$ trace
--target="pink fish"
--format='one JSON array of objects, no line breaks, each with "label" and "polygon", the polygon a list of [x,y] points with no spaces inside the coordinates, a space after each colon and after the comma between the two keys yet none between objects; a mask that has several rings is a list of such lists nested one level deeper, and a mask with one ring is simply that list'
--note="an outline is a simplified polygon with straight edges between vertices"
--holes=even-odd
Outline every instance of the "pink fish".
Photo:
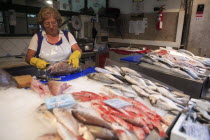
[{"label": "pink fish", "polygon": [[52,95],[56,96],[57,95],[63,94],[64,91],[71,87],[72,86],[67,84],[67,83],[59,81],[49,81],[47,84],[52,94]]}]

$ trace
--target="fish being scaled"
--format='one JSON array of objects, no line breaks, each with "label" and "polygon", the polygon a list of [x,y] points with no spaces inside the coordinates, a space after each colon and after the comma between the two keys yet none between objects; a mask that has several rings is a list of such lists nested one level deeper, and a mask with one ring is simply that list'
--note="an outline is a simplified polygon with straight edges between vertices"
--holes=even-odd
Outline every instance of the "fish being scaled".
[{"label": "fish being scaled", "polygon": [[67,89],[71,87],[72,86],[67,84],[67,83],[59,81],[49,81],[47,84],[52,94],[52,95],[56,96],[57,95],[63,94],[63,92]]},{"label": "fish being scaled", "polygon": [[13,79],[11,75],[7,72],[4,70],[0,69],[0,87],[8,88],[9,87],[18,87],[18,84],[15,79]]},{"label": "fish being scaled", "polygon": [[75,73],[80,72],[80,71],[85,68],[81,68],[85,66],[81,66],[77,68],[72,67],[72,65],[69,65],[68,62],[64,61],[62,61],[60,62],[51,64],[47,69],[47,71],[46,69],[47,74],[52,75],[63,75]]}]

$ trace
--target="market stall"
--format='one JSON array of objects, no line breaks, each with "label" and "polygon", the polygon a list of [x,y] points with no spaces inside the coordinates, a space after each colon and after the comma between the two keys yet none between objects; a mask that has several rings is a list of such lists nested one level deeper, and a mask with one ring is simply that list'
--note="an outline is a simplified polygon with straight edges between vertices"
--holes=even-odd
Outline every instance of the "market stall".
[{"label": "market stall", "polygon": [[[57,124],[56,127],[47,120],[45,114],[47,110],[41,110],[42,113],[40,115],[40,106],[42,103],[46,103],[46,99],[51,98],[46,94],[42,94],[38,93],[38,90],[31,90],[35,88],[33,87],[26,89],[19,89],[12,87],[14,88],[1,89],[1,106],[7,106],[7,109],[1,108],[2,115],[1,124],[1,131],[6,133],[1,133],[0,138],[5,140],[14,139],[36,139],[40,136],[47,134],[58,133],[62,138],[64,137],[60,127]],[[143,105],[150,110],[159,116],[156,119],[163,117],[164,120],[159,127],[156,126],[149,128],[152,129],[142,136],[145,139],[158,139],[170,136],[170,132],[179,115],[179,113],[176,109],[181,110],[181,108],[177,108],[175,107],[175,111],[166,111],[162,109],[152,106],[147,97],[143,98],[134,94],[127,92],[123,95],[115,95],[109,91],[110,87],[105,87],[110,84],[106,83],[96,80],[92,79],[90,74],[105,74],[98,72],[94,71],[94,73],[87,73],[86,72],[87,76],[79,74],[79,77],[70,81],[66,80],[61,83],[69,86],[61,95],[53,96],[54,97],[58,97],[64,95],[73,95],[76,101],[76,105],[82,105],[86,107],[86,113],[90,111],[82,100],[84,96],[88,96],[84,99],[89,102],[97,102],[103,100],[98,100],[98,95],[103,95],[103,98],[109,99],[113,99],[112,95],[116,98],[121,99],[130,103],[135,103],[135,102]],[[119,129],[125,131],[127,135],[121,136],[113,125],[112,128],[119,138],[123,139],[126,137],[137,137],[133,135],[134,134],[126,131],[129,129],[120,122],[118,122],[115,117],[114,122],[119,125]],[[140,135],[140,130],[139,133],[134,133],[139,139]],[[55,114],[57,122],[61,122]],[[95,110],[95,114],[91,115],[101,114]],[[8,132],[15,132],[15,135],[12,135]],[[47,85],[50,89],[50,80]],[[89,98],[94,94],[94,99]],[[42,82],[46,87],[46,81]],[[149,78],[145,76],[142,73],[142,77]],[[130,126],[127,119],[126,124]],[[71,107],[64,109],[68,110],[72,108]],[[105,118],[106,123],[110,124],[106,119]],[[83,96],[79,96],[81,92]],[[64,121],[61,125],[65,125]],[[103,69],[108,72],[108,69]],[[53,110],[49,109],[50,113]],[[96,69],[100,71],[102,69]],[[164,122],[168,122],[165,125]],[[133,129],[129,130],[133,132]],[[38,113],[37,108],[39,108]],[[130,116],[135,116],[134,114]],[[82,73],[83,71],[79,72]],[[136,106],[140,107],[139,105]],[[186,98],[189,99],[189,97]]]}]

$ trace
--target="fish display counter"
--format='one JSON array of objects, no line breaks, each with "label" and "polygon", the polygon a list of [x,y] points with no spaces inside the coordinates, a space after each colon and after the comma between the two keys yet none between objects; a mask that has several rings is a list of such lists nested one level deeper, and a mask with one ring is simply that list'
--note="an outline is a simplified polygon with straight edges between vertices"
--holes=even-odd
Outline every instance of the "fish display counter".
[{"label": "fish display counter", "polygon": [[[190,97],[181,93],[175,89],[136,71],[127,67],[113,66],[106,65],[105,69],[97,68],[93,72],[75,79],[63,81],[47,81],[47,83],[43,83],[38,80],[33,78],[31,82],[30,88],[24,89],[19,89],[14,86],[16,84],[7,85],[7,88],[1,86],[0,93],[0,107],[1,114],[0,139],[8,140],[15,139],[29,139],[31,140],[52,138],[57,139],[84,139],[93,140],[97,138],[106,139],[124,139],[128,140],[143,139],[150,140],[169,139],[171,130],[175,123]],[[48,107],[49,103],[54,103],[52,107]],[[16,135],[11,135],[12,132]]]},{"label": "fish display counter", "polygon": [[124,58],[120,59],[123,61],[127,61],[129,63],[129,67],[130,67],[149,76],[154,78],[180,90],[194,98],[203,98],[208,97],[207,92],[209,88],[209,83],[208,85],[210,71],[209,70],[209,59],[207,58],[202,58],[197,56],[193,56],[193,54],[189,54],[189,52],[185,50],[176,50],[169,48],[162,48],[158,50],[154,50],[153,52],[143,55],[139,56],[135,55],[133,57],[135,58]]}]

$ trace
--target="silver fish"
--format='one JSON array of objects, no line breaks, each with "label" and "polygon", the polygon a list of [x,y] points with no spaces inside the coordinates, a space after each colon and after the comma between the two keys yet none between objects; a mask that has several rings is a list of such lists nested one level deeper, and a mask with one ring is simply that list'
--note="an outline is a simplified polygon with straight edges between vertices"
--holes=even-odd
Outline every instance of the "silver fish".
[{"label": "silver fish", "polygon": [[186,77],[186,78],[195,79],[193,77],[184,71],[180,70],[180,68],[171,68],[171,70],[180,74]]},{"label": "silver fish", "polygon": [[146,87],[154,91],[157,91],[157,86],[150,86],[152,85]]},{"label": "silver fish", "polygon": [[45,134],[41,136],[39,136],[37,140],[62,140],[60,136],[58,134],[52,133],[48,133],[50,134]]},{"label": "silver fish", "polygon": [[177,107],[175,103],[169,99],[161,95],[159,95],[153,94],[155,95],[150,95],[149,98],[150,102],[152,105],[164,110],[171,111],[169,110],[174,110],[181,111],[182,109],[178,107]]},{"label": "silver fish", "polygon": [[152,94],[161,94],[158,92],[154,91],[147,87],[145,88],[143,88],[147,93]]},{"label": "silver fish", "polygon": [[76,136],[72,133],[71,133],[67,130],[68,129],[64,127],[61,123],[57,122],[56,125],[57,131],[59,135],[62,139],[63,140],[78,140],[77,136]]},{"label": "silver fish", "polygon": [[116,88],[104,85],[103,88],[106,92],[112,95],[116,95],[130,98],[134,98],[138,96],[134,93],[127,92],[123,92],[120,90]]},{"label": "silver fish", "polygon": [[121,67],[121,69],[125,75],[126,74],[134,75],[138,77],[142,77],[141,74],[140,74],[136,71],[132,69],[125,67]]},{"label": "silver fish", "polygon": [[120,68],[121,67],[119,67],[116,65],[112,65],[112,67],[114,67],[122,76],[123,72]]},{"label": "silver fish", "polygon": [[109,129],[97,126],[91,125],[86,125],[89,130],[96,138],[107,139],[116,139],[117,138],[115,132]]},{"label": "silver fish", "polygon": [[170,91],[162,87],[158,87],[157,89],[159,92],[160,93],[164,96],[179,104],[184,104],[182,102],[174,97]]},{"label": "silver fish", "polygon": [[172,68],[167,65],[163,63],[159,62],[154,62],[153,64],[166,69],[169,69]]},{"label": "silver fish", "polygon": [[124,76],[126,80],[132,84],[140,86],[147,87],[146,83],[145,83],[143,79],[142,81],[142,79],[138,77],[133,75],[128,74]]},{"label": "silver fish", "polygon": [[131,86],[124,84],[111,84],[108,86],[114,87],[126,92],[134,92],[134,91],[131,87]]},{"label": "silver fish", "polygon": [[136,92],[139,96],[149,97],[148,96],[150,95],[144,91],[144,90],[139,87],[135,85],[131,85],[131,86]]},{"label": "silver fish", "polygon": [[196,80],[200,80],[202,78],[198,77],[198,76],[193,70],[187,67],[181,67],[180,69],[186,72],[192,77]]},{"label": "silver fish", "polygon": [[89,111],[85,112],[80,110],[73,109],[72,112],[73,116],[79,121],[85,124],[93,125],[102,126],[100,127],[110,128],[110,126],[107,122],[102,119],[98,118],[94,116],[89,113],[87,112]]},{"label": "silver fish", "polygon": [[153,82],[147,79],[143,78],[142,78],[145,82],[147,85],[148,86],[156,86]]},{"label": "silver fish", "polygon": [[94,135],[90,132],[87,126],[81,123],[79,123],[79,132],[82,138],[86,140],[95,140],[95,139]]},{"label": "silver fish", "polygon": [[54,108],[53,110],[53,114],[54,114],[58,121],[59,122],[63,125],[64,125],[65,128],[74,135],[77,136],[79,136],[79,125],[77,121],[72,115],[72,114],[64,109],[60,108]]},{"label": "silver fish", "polygon": [[109,71],[113,74],[122,76],[119,70],[112,66],[105,66],[104,68]]},{"label": "silver fish", "polygon": [[88,78],[96,80],[107,83],[111,84],[118,83],[122,84],[123,82],[120,80],[116,78],[112,75],[108,73],[91,73],[87,75]]},{"label": "silver fish", "polygon": [[121,126],[116,123],[112,123],[112,127],[114,131],[115,129],[115,133],[116,132],[119,139],[122,140],[138,140],[138,139],[135,134],[134,134],[128,130]]},{"label": "silver fish", "polygon": [[36,110],[36,113],[38,118],[45,126],[50,127],[55,126],[57,122],[57,120],[53,114],[49,111],[48,110],[45,104],[41,104]]}]

